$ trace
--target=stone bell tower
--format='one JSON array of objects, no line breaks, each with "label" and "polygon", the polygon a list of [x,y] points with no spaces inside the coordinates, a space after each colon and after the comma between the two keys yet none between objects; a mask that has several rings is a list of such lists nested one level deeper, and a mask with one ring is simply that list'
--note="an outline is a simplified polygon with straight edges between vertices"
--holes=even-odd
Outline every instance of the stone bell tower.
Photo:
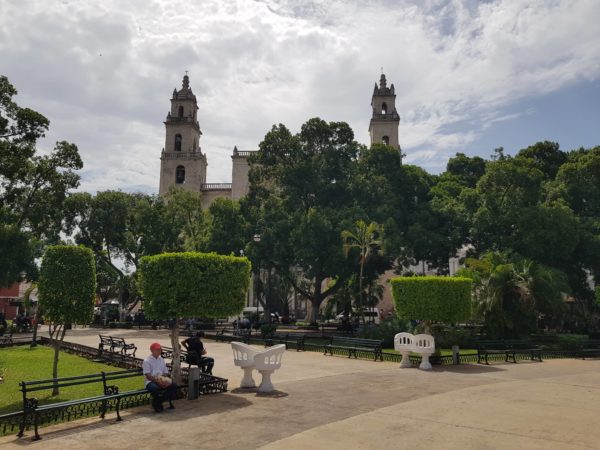
[{"label": "stone bell tower", "polygon": [[167,193],[170,187],[174,185],[193,191],[199,192],[206,181],[207,158],[201,151],[199,141],[202,134],[197,118],[197,101],[189,85],[189,78],[187,74],[183,78],[182,87],[178,92],[175,88],[171,101],[171,109],[164,123],[166,128],[166,135],[165,146],[162,151],[161,158],[161,166],[159,192],[160,196]]},{"label": "stone bell tower", "polygon": [[398,133],[400,118],[395,106],[395,91],[393,83],[388,89],[385,75],[382,73],[380,79],[379,86],[375,84],[371,102],[372,110],[372,117],[370,121],[369,130],[371,140],[371,144],[378,143],[384,143],[396,149],[400,152]]}]

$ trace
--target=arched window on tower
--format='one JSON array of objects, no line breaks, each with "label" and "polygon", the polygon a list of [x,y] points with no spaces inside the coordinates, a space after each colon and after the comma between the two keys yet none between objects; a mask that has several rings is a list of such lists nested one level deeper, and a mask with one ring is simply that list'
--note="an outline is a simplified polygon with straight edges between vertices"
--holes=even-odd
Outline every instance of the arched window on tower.
[{"label": "arched window on tower", "polygon": [[384,103],[382,103],[382,109],[381,114],[387,114],[387,105],[384,101]]},{"label": "arched window on tower", "polygon": [[178,111],[178,117],[182,118],[184,115],[184,108],[183,106],[179,106]]},{"label": "arched window on tower", "polygon": [[389,137],[387,136],[383,136],[382,139],[382,141],[385,145],[389,145]]},{"label": "arched window on tower", "polygon": [[180,134],[176,134],[175,139],[175,151],[181,151],[182,145],[182,137]]},{"label": "arched window on tower", "polygon": [[185,180],[185,167],[180,165],[181,166],[177,166],[176,171],[176,181],[175,179],[176,184],[183,184]]}]

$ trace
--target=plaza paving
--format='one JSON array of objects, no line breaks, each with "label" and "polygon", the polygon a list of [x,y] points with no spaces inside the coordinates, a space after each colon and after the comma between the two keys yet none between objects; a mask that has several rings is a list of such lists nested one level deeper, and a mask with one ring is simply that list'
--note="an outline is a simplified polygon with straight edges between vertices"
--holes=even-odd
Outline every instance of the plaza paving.
[{"label": "plaza paving", "polygon": [[[274,374],[273,379],[277,392],[268,396],[236,389],[241,379],[242,371],[234,366],[230,345],[206,340],[208,353],[216,359],[215,375],[228,378],[230,392],[202,397],[193,401],[181,400],[176,403],[177,409],[159,414],[152,413],[149,406],[128,410],[122,422],[116,424],[113,413],[104,421],[95,418],[44,428],[42,441],[30,441],[31,432],[20,440],[13,436],[0,438],[0,450],[25,447],[34,449],[129,448],[287,449],[600,449],[600,428],[596,425],[600,412],[600,360],[552,360],[541,363],[495,364],[490,366],[470,365],[435,367],[432,372],[397,368],[398,364],[325,356],[319,353],[286,351],[282,369]],[[112,330],[108,333],[122,336],[138,345],[138,356],[145,356],[150,342],[157,341],[170,346],[166,331]],[[70,331],[67,340],[97,347],[97,330],[78,329]]]}]

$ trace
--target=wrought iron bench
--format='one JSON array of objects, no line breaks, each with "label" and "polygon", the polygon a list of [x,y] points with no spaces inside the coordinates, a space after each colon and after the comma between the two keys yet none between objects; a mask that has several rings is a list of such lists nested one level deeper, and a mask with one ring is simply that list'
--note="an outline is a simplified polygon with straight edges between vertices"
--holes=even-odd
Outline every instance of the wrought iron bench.
[{"label": "wrought iron bench", "polygon": [[[149,393],[144,389],[119,392],[119,386],[110,383],[120,380],[133,377],[142,377],[141,369],[132,369],[113,372],[103,372],[94,374],[71,377],[31,381],[19,383],[23,398],[23,412],[18,436],[22,437],[28,424],[33,424],[35,432],[34,440],[41,439],[38,430],[41,417],[46,414],[54,416],[61,414],[68,419],[79,416],[84,416],[92,412],[100,412],[100,417],[104,418],[107,411],[114,409],[117,415],[117,421],[121,421],[120,410],[121,400],[126,397]],[[45,404],[41,404],[37,398],[28,396],[33,392],[50,391],[56,387],[62,388],[88,384],[102,384],[102,394],[85,398]]]},{"label": "wrought iron bench", "polygon": [[339,350],[348,351],[348,357],[358,357],[358,352],[368,353],[372,353],[374,357],[374,361],[377,361],[378,357],[383,362],[382,348],[383,340],[379,340],[356,338],[343,337],[333,336],[329,343],[325,344],[324,349],[324,355],[328,354],[333,355],[333,350]]},{"label": "wrought iron bench", "polygon": [[4,335],[0,336],[0,344],[7,345],[13,344],[13,334],[12,330],[7,332]]},{"label": "wrought iron bench", "polygon": [[292,332],[288,333],[275,333],[269,337],[265,338],[265,346],[271,347],[276,344],[285,344],[286,350],[289,349],[289,344],[294,344],[297,351],[305,351],[305,344],[306,334],[302,333],[295,333]]},{"label": "wrought iron bench", "polygon": [[[168,359],[172,360],[174,355],[174,351],[173,348],[169,347],[161,347],[161,355],[163,359]],[[184,363],[188,361],[187,360],[188,352],[184,350],[180,350],[180,362]]]},{"label": "wrought iron bench", "polygon": [[98,346],[98,354],[100,355],[104,350],[112,351],[112,342],[110,336],[100,334],[99,336],[100,342]]},{"label": "wrought iron bench", "polygon": [[509,362],[511,358],[513,363],[516,363],[516,353],[527,353],[532,361],[536,360],[540,362],[542,361],[541,351],[542,351],[541,347],[536,346],[525,340],[482,340],[477,342],[477,362],[481,364],[484,359],[485,364],[489,364],[489,355],[505,355],[505,362]]},{"label": "wrought iron bench", "polygon": [[224,343],[225,339],[225,337],[224,339],[226,329],[224,326],[222,329],[218,330],[215,334],[215,340],[218,342],[222,340]]},{"label": "wrought iron bench", "polygon": [[578,350],[579,356],[584,359],[587,357],[600,357],[600,340],[588,340],[582,344]]},{"label": "wrought iron bench", "polygon": [[[111,351],[116,353],[116,349],[120,349],[119,354],[135,357],[135,354],[138,348],[132,343],[126,343],[125,339],[121,337],[110,336],[111,344]],[[133,352],[129,354],[126,352],[133,350]]]},{"label": "wrought iron bench", "polygon": [[235,330],[234,331],[234,335],[235,337],[240,339],[243,343],[248,344],[249,344],[252,330],[243,328],[239,328]]}]

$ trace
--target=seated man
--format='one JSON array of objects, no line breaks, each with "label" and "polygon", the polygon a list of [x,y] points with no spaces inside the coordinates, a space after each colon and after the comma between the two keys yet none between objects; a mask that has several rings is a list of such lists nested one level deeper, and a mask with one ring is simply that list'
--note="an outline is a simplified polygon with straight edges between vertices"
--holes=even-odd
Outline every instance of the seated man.
[{"label": "seated man", "polygon": [[143,364],[143,372],[145,379],[145,387],[152,395],[152,404],[156,412],[162,412],[163,410],[161,394],[164,394],[164,399],[169,400],[169,409],[174,409],[172,400],[176,399],[177,393],[177,386],[174,382],[170,382],[168,370],[163,358],[161,356],[161,344],[154,342],[150,347],[151,354],[144,359]]},{"label": "seated man", "polygon": [[204,336],[204,333],[200,331],[196,333],[196,335],[187,339],[182,342],[183,346],[188,353],[188,358],[187,362],[190,364],[196,365],[200,368],[202,373],[212,374],[212,370],[214,365],[214,358],[203,356],[207,353],[200,338]]}]

